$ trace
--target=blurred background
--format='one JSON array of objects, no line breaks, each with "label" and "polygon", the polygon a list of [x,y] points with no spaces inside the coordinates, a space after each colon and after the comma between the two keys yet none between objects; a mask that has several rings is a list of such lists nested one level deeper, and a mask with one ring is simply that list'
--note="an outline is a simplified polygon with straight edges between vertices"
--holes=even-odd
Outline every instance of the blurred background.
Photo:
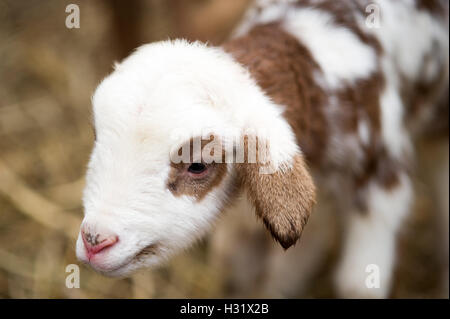
[{"label": "blurred background", "polygon": [[[90,98],[97,84],[111,71],[114,62],[125,57],[135,48],[144,43],[178,37],[206,41],[212,44],[220,44],[230,33],[252,0],[164,0],[120,1],[104,0],[90,1],[32,0],[28,1],[2,0],[0,4],[0,298],[214,298],[239,296],[254,297],[267,295],[251,282],[241,295],[233,288],[231,276],[215,257],[221,245],[208,238],[159,269],[142,271],[128,279],[114,279],[106,278],[81,265],[81,289],[68,289],[65,284],[67,264],[79,264],[75,257],[75,241],[82,216],[81,195],[84,183],[83,177],[93,142],[91,123]],[[448,267],[438,249],[443,243],[439,241],[437,219],[434,212],[432,191],[426,185],[427,173],[425,169],[416,178],[418,198],[415,209],[399,239],[400,252],[392,298],[423,298],[446,297],[442,293],[441,267]],[[330,298],[335,297],[330,278],[339,247],[339,234],[334,228],[327,234],[323,260],[305,289],[292,288],[289,297],[313,297]],[[66,5],[76,3],[80,9],[80,29],[66,29]],[[260,281],[265,272],[261,271],[254,281]],[[246,285],[246,280],[240,280],[241,285]],[[327,222],[327,228],[336,223]]]}]

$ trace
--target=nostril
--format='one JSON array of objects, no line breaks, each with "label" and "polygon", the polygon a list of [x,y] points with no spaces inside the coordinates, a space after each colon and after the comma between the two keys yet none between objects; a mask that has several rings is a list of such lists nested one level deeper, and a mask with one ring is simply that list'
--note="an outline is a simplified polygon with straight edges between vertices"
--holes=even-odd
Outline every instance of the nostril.
[{"label": "nostril", "polygon": [[118,241],[118,237],[115,235],[110,235],[106,236],[101,234],[83,231],[82,234],[82,238],[86,249],[89,255],[92,255],[98,253],[103,250],[114,245]]}]

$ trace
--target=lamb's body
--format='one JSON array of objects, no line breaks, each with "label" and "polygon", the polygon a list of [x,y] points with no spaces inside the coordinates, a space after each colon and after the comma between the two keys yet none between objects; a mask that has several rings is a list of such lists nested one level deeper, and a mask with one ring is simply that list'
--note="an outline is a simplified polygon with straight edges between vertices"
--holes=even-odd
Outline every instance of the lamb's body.
[{"label": "lamb's body", "polygon": [[413,1],[379,1],[381,18],[378,28],[369,24],[365,8],[374,1],[264,1],[272,3],[253,10],[237,33],[237,37],[223,45],[237,60],[247,67],[258,83],[273,100],[286,108],[284,116],[293,128],[303,152],[314,167],[323,175],[330,170],[339,171],[351,178],[357,190],[364,187],[369,180],[375,180],[382,186],[394,187],[402,170],[406,170],[411,154],[411,140],[418,132],[422,133],[442,123],[448,110],[447,100],[448,88],[448,45],[447,18],[443,7],[433,6],[435,12],[422,8]]},{"label": "lamb's body", "polygon": [[[432,132],[448,133],[448,3],[435,1],[261,1],[247,15],[233,39],[224,44],[224,48],[249,69],[258,83],[273,100],[286,108],[284,115],[293,128],[300,146],[313,170],[319,191],[331,191],[337,201],[336,209],[347,221],[344,252],[336,277],[338,289],[343,296],[386,296],[389,290],[391,273],[395,259],[395,237],[401,223],[410,210],[413,199],[410,176],[415,161],[413,145],[416,138]],[[364,281],[367,276],[366,266],[376,264],[381,268],[381,289],[366,289]],[[370,14],[380,14],[379,25],[371,25]]]},{"label": "lamb's body", "polygon": [[[233,38],[219,50],[180,41],[159,43],[145,46],[116,67],[116,71],[100,85],[93,99],[97,139],[89,168],[85,196],[86,216],[77,249],[79,257],[104,273],[121,275],[143,266],[157,263],[202,235],[227,202],[237,199],[235,188],[245,188],[256,211],[272,234],[286,248],[298,240],[314,201],[314,187],[303,161],[303,154],[312,170],[319,190],[328,189],[337,198],[339,210],[346,213],[347,226],[344,254],[337,273],[337,283],[342,295],[386,296],[389,290],[395,253],[395,234],[409,210],[413,198],[410,179],[411,164],[414,160],[412,142],[416,134],[426,132],[449,108],[443,101],[448,95],[448,12],[433,1],[377,1],[381,25],[367,25],[366,1],[281,1],[267,1],[251,10]],[[189,176],[185,166],[170,164],[169,152],[208,129],[226,140],[245,135],[251,130],[259,141],[269,141],[269,157],[277,172],[271,175],[260,175],[253,165],[237,164],[211,165],[205,178]],[[370,290],[365,286],[366,266],[376,264],[380,270],[380,289]],[[106,244],[116,246],[101,254],[95,234],[108,234]]]}]

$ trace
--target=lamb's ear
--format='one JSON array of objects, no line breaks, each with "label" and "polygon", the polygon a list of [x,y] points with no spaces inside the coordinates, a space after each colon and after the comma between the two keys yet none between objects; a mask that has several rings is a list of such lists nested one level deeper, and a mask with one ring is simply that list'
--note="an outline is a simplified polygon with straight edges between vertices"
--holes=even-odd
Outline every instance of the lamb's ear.
[{"label": "lamb's ear", "polygon": [[315,187],[312,179],[309,173],[302,155],[298,153],[292,158],[292,163],[284,169],[280,169],[270,174],[261,174],[261,164],[237,164],[237,168],[241,184],[244,186],[250,201],[254,206],[258,217],[262,219],[265,225],[272,235],[281,245],[285,249],[295,244],[300,237],[304,227],[307,222],[315,202]]}]

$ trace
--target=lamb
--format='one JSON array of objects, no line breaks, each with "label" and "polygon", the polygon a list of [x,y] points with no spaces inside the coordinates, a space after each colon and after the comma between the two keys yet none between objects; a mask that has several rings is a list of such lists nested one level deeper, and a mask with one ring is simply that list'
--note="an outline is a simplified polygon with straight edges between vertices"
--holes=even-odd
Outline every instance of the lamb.
[{"label": "lamb", "polygon": [[[367,28],[365,7],[373,2],[362,0],[343,3],[329,0],[281,1],[260,1],[250,10],[234,36],[219,48],[182,40],[166,41],[144,45],[115,67],[115,71],[102,81],[92,98],[96,140],[89,164],[83,201],[85,213],[77,243],[77,257],[104,275],[125,276],[140,268],[158,265],[208,233],[220,214],[245,192],[249,202],[275,240],[286,250],[298,241],[316,202],[316,190],[332,193],[338,204],[334,209],[345,216],[347,227],[342,258],[336,273],[336,283],[342,296],[386,297],[389,293],[395,259],[395,237],[409,211],[414,197],[410,177],[414,155],[413,140],[438,126],[448,133],[447,114],[449,50],[448,37],[448,5],[437,1],[374,1],[382,13],[381,28]],[[374,264],[381,268],[380,289],[369,291],[365,284],[366,266]]]}]

